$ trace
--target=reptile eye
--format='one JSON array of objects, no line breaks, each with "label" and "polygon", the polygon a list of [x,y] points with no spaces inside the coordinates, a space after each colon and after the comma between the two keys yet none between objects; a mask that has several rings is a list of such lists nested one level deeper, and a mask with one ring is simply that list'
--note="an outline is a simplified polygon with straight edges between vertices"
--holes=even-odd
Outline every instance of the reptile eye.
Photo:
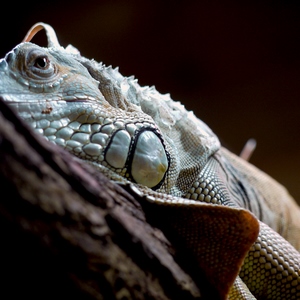
[{"label": "reptile eye", "polygon": [[57,72],[57,68],[54,62],[54,60],[47,52],[42,49],[37,49],[35,48],[30,51],[28,51],[28,53],[26,57],[25,67],[25,71],[29,77],[41,80],[54,78],[52,77],[55,76]]},{"label": "reptile eye", "polygon": [[34,66],[38,68],[45,69],[49,66],[50,62],[48,58],[46,57],[38,57],[35,61]]}]

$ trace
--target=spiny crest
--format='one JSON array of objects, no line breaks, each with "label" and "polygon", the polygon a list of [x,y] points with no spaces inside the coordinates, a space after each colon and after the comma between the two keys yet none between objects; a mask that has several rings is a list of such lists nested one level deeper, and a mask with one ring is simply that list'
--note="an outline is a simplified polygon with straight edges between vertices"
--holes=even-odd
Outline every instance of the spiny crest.
[{"label": "spiny crest", "polygon": [[176,102],[171,99],[170,94],[162,94],[158,92],[154,86],[140,86],[137,79],[133,76],[125,77],[120,73],[118,67],[115,68],[102,64],[97,66],[101,73],[101,77],[110,82],[111,85],[115,86],[126,100],[135,105],[140,107],[143,112],[151,116],[159,127],[168,130],[180,119],[185,117],[188,114],[184,107],[180,102]]}]

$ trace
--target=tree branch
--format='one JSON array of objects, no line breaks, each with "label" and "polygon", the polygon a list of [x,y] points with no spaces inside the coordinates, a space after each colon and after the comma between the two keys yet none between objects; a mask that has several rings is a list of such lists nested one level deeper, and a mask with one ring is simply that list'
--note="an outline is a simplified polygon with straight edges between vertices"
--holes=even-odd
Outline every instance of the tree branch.
[{"label": "tree branch", "polygon": [[10,298],[52,299],[57,298],[106,299],[200,299],[199,289],[193,280],[173,259],[178,254],[160,230],[148,224],[141,205],[137,200],[118,185],[108,180],[105,176],[35,133],[15,115],[13,111],[0,98],[0,183],[1,191],[0,210],[1,256],[2,288],[0,292],[1,297],[8,293]]}]

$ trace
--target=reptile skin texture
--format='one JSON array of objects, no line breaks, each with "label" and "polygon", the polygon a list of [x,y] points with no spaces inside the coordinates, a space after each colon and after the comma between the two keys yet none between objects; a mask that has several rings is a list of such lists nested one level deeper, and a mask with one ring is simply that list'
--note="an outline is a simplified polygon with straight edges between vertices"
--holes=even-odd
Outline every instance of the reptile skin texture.
[{"label": "reptile skin texture", "polygon": [[[129,185],[135,193],[154,205],[168,208],[168,220],[197,260],[199,267],[218,292],[220,299],[300,299],[300,208],[283,186],[251,164],[225,149],[210,128],[180,103],[171,99],[170,94],[162,95],[153,87],[141,87],[135,78],[122,76],[118,69],[83,57],[77,49],[70,45],[64,48],[59,44],[52,26],[38,22],[29,31],[23,42],[10,51],[0,62],[0,94],[13,109],[40,134],[50,141],[64,148],[77,157],[92,165],[112,180]],[[40,29],[45,29],[48,40],[48,47],[40,47],[30,41]]]}]

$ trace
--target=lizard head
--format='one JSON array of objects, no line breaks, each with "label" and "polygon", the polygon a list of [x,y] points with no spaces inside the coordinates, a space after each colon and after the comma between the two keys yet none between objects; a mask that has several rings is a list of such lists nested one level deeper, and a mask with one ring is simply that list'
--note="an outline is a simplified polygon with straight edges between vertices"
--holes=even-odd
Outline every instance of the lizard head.
[{"label": "lizard head", "polygon": [[[65,48],[61,47],[51,26],[43,23],[37,23],[29,31],[22,43],[18,45],[0,61],[0,93],[6,102],[15,109],[21,118],[49,140],[63,147],[78,157],[97,166],[112,178],[128,180],[156,190],[178,195],[186,193],[185,186],[192,182],[206,162],[209,156],[218,149],[219,143],[217,138],[208,127],[189,112],[178,102],[173,101],[169,96],[158,93],[154,87],[141,87],[133,77],[123,77],[118,70],[81,56],[78,50],[71,46]],[[48,39],[48,47],[41,47],[31,42],[32,37],[41,29],[45,29]]]}]

